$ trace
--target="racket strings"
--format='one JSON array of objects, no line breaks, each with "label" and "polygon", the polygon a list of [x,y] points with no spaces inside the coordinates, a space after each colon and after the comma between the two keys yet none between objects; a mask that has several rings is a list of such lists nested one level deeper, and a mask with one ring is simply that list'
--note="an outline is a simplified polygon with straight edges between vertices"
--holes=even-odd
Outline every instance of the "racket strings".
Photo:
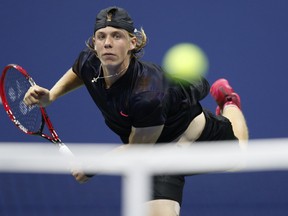
[{"label": "racket strings", "polygon": [[6,73],[4,90],[6,94],[7,103],[8,103],[14,117],[14,120],[17,125],[20,126],[20,129],[35,133],[39,132],[42,128],[42,116],[39,107],[35,105],[31,106],[27,106],[23,101],[25,94],[31,86],[29,80],[17,70],[12,68]]}]

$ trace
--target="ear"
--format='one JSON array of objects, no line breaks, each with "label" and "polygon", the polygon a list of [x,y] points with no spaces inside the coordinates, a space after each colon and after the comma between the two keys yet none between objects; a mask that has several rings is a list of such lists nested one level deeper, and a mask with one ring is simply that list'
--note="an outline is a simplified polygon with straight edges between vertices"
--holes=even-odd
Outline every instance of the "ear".
[{"label": "ear", "polygon": [[130,50],[132,50],[136,48],[137,43],[137,39],[138,38],[134,37],[132,39],[131,37],[130,44]]},{"label": "ear", "polygon": [[96,48],[95,37],[92,38],[92,43],[95,50],[96,50]]}]

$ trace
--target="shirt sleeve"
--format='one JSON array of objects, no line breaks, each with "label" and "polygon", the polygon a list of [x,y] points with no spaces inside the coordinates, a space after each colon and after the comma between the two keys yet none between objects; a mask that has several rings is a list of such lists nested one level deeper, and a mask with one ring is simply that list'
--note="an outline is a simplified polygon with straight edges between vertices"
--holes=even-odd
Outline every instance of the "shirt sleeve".
[{"label": "shirt sleeve", "polygon": [[191,101],[200,101],[206,97],[209,93],[210,89],[210,85],[208,81],[203,77],[202,78],[196,81],[190,82],[185,80],[179,79],[174,79],[173,81],[175,87],[175,85],[183,89],[188,94]]},{"label": "shirt sleeve", "polygon": [[80,53],[76,59],[72,67],[73,72],[81,79],[82,79],[82,70],[85,65],[88,62],[93,58],[94,58],[98,59],[93,52],[88,48],[84,48]]},{"label": "shirt sleeve", "polygon": [[72,67],[73,72],[81,79],[82,79],[81,73],[80,73],[82,65],[81,60],[82,60],[83,52],[83,50],[79,55],[77,59],[75,61]]},{"label": "shirt sleeve", "polygon": [[210,89],[210,85],[208,81],[203,77],[199,81],[195,82],[190,85],[190,90],[194,95],[195,99],[199,101],[205,98],[209,93]]}]

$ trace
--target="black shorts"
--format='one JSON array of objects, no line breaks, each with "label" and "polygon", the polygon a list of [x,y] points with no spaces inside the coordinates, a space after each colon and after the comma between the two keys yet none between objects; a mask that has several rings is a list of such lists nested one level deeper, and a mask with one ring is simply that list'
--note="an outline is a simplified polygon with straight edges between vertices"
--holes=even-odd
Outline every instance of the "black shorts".
[{"label": "black shorts", "polygon": [[[182,200],[183,190],[185,182],[185,175],[161,175],[153,177],[153,199],[167,199],[177,201],[181,206]],[[231,140],[238,140],[233,131],[231,123],[228,119],[222,116],[217,116],[207,110],[203,110],[206,120],[206,124],[204,129],[202,133],[197,142],[204,141],[210,141]]]},{"label": "black shorts", "polygon": [[212,141],[231,140],[238,140],[236,136],[234,134],[231,122],[226,118],[225,117],[220,115],[218,116],[207,110],[203,110],[206,119],[206,123],[203,131],[201,135],[196,141],[196,142],[201,141]]},{"label": "black shorts", "polygon": [[153,200],[160,199],[165,199],[177,201],[181,206],[182,200],[183,190],[185,182],[185,176],[183,175],[161,175],[157,176],[153,176]]}]

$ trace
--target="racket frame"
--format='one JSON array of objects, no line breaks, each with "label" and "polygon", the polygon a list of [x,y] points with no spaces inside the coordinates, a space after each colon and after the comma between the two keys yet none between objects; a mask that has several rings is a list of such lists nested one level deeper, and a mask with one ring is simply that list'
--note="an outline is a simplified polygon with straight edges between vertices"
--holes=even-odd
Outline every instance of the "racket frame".
[{"label": "racket frame", "polygon": [[[5,92],[4,88],[5,82],[5,77],[10,68],[14,68],[15,69],[19,72],[28,80],[31,85],[31,86],[36,85],[36,84],[32,78],[27,72],[25,69],[18,65],[14,64],[8,64],[3,70],[0,81],[0,94],[4,108],[9,117],[16,126],[22,131],[27,134],[32,135],[37,135],[42,137],[46,139],[55,144],[59,144],[60,147],[62,143],[56,132],[44,107],[39,106],[40,112],[41,110],[42,120],[40,129],[36,132],[32,132],[28,130],[19,122],[13,113],[7,101]],[[44,133],[43,132],[45,123],[51,135],[51,136],[48,135]]]}]

